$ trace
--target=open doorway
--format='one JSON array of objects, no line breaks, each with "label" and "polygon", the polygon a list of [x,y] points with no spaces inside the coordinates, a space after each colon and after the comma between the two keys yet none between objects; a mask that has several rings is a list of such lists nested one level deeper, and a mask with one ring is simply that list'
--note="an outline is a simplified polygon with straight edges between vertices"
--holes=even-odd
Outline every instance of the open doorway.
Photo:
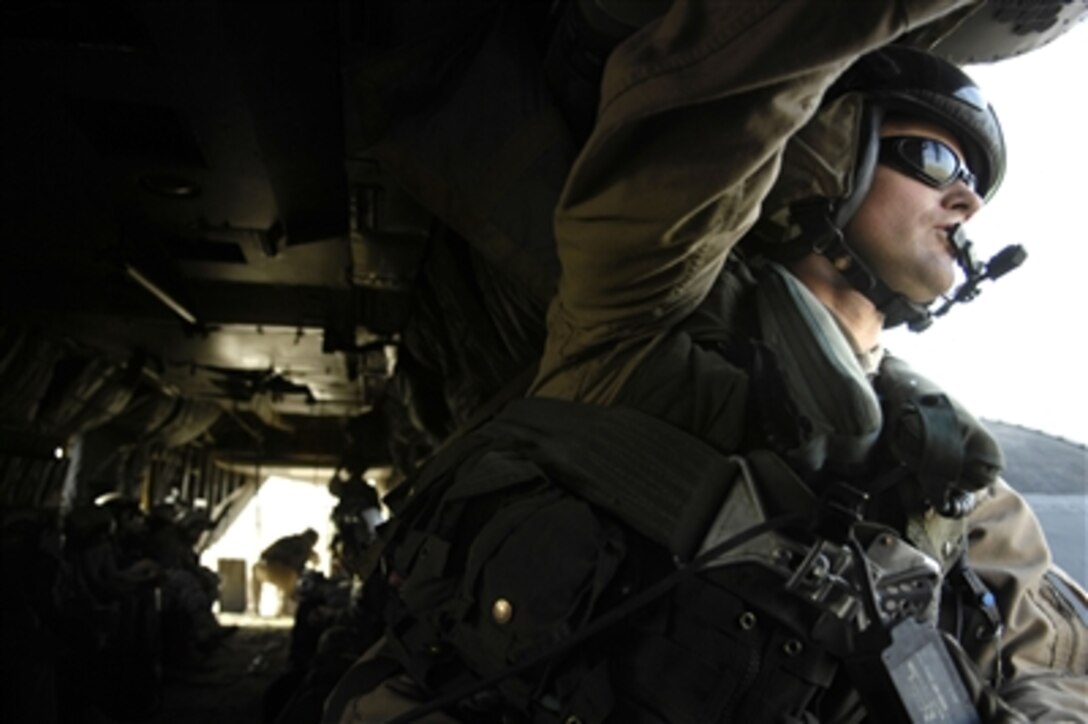
[{"label": "open doorway", "polygon": [[251,591],[253,570],[263,550],[281,538],[297,535],[308,529],[317,532],[317,541],[313,548],[318,560],[307,564],[328,575],[330,562],[329,545],[334,533],[330,515],[338,500],[328,492],[325,481],[315,482],[272,476],[262,482],[257,492],[247,503],[224,534],[200,555],[202,564],[220,573],[222,589],[221,611],[255,615],[269,623],[285,610],[280,599],[286,593],[267,581],[261,586],[258,605]]}]

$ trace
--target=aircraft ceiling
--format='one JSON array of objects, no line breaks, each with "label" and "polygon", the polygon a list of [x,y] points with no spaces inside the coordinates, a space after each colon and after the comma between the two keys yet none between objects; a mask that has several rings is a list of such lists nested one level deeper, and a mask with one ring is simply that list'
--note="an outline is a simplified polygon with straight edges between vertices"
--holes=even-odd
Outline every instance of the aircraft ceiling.
[{"label": "aircraft ceiling", "polygon": [[[458,3],[374,0],[352,3],[134,2],[6,2],[2,11],[3,183],[0,319],[10,327],[5,365],[47,363],[48,354],[29,350],[28,328],[112,365],[120,379],[126,369],[174,398],[221,406],[237,430],[217,432],[219,439],[277,439],[285,457],[333,462],[341,456],[343,420],[371,412],[386,388],[423,280],[419,268],[435,242],[436,217],[370,154],[370,146],[388,127],[390,98],[410,110],[442,99],[468,59],[413,52],[413,44],[461,49],[458,38],[487,25],[504,3],[474,0]],[[614,0],[525,1],[517,6],[551,81],[575,53],[600,68],[611,44],[668,6],[667,0],[619,3]],[[1041,23],[1001,20],[1001,35],[1017,41],[1004,50],[988,35],[985,58],[1021,52],[1043,42],[1085,11],[1081,2],[1058,4]],[[564,109],[576,142],[591,92],[579,111],[573,101]],[[10,432],[20,421],[11,402],[0,421]],[[553,275],[541,274],[535,298],[543,304]],[[76,428],[40,423],[34,429],[47,436]],[[974,57],[979,49],[959,39],[951,52]],[[994,0],[987,6],[1015,11],[1019,4]],[[576,35],[567,19],[576,15],[583,21]]]},{"label": "aircraft ceiling", "polygon": [[[430,217],[383,207],[381,179],[346,147],[340,42],[351,42],[353,15],[334,3],[265,4],[112,2],[7,3],[3,12],[4,183],[2,307],[5,318],[78,341],[122,364],[135,357],[164,387],[183,397],[212,401],[282,428],[305,424],[306,418],[343,418],[369,411],[393,367],[395,338],[407,313],[413,280],[383,267],[386,257],[418,255],[429,231]],[[360,249],[359,224],[382,228],[386,254]]]}]

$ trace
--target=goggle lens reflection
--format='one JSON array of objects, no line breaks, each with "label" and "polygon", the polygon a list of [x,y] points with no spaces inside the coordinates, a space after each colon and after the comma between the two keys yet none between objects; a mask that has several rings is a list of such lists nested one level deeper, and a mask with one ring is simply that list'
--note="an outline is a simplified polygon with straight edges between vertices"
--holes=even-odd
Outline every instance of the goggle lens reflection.
[{"label": "goggle lens reflection", "polygon": [[935,188],[944,188],[961,179],[973,192],[977,190],[977,178],[966,166],[954,149],[943,142],[932,138],[909,136],[893,136],[880,139],[880,161],[889,165]]}]

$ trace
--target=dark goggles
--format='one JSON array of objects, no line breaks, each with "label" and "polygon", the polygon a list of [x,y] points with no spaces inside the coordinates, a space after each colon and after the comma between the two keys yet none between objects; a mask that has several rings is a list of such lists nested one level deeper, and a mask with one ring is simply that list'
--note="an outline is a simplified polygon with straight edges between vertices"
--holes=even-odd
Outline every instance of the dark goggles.
[{"label": "dark goggles", "polygon": [[912,136],[893,136],[880,139],[880,161],[934,188],[942,189],[961,179],[974,192],[977,188],[977,179],[953,149],[943,142],[932,138]]}]

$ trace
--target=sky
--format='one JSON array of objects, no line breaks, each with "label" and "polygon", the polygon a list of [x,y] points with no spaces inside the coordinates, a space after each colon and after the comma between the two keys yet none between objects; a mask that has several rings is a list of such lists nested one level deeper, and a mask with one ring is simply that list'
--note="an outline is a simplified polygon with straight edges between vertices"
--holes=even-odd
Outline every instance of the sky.
[{"label": "sky", "polygon": [[1009,243],[1025,245],[1029,257],[1023,266],[996,282],[984,282],[980,296],[968,305],[957,305],[923,334],[894,330],[885,337],[888,349],[909,362],[920,373],[933,380],[978,417],[1021,425],[1080,443],[1088,443],[1088,187],[1088,84],[1082,75],[1088,66],[1088,23],[1081,24],[1053,42],[1017,58],[966,68],[994,107],[1003,126],[1009,153],[1005,182],[987,207],[967,225],[967,235],[975,242],[980,258],[988,258]]}]

